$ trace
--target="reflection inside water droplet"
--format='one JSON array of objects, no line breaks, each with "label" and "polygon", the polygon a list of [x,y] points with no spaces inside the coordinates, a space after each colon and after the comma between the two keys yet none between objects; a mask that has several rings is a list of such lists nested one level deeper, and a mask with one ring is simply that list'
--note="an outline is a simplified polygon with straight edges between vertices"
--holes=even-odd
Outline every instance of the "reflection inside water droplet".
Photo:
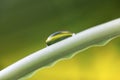
[{"label": "reflection inside water droplet", "polygon": [[56,32],[52,34],[47,38],[46,42],[47,46],[51,45],[64,39],[70,37],[74,35],[75,34],[69,31],[59,31],[57,32]]}]

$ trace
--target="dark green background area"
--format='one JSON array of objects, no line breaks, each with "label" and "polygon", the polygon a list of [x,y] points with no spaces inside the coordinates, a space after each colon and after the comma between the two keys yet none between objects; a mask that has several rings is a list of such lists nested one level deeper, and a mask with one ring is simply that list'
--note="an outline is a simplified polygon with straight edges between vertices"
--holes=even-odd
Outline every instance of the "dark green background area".
[{"label": "dark green background area", "polygon": [[51,33],[62,30],[66,30],[77,33],[90,27],[106,22],[113,19],[118,18],[120,17],[120,0],[0,0],[0,69],[2,69],[16,61],[36,51],[45,47],[46,47],[45,41],[46,39]]}]

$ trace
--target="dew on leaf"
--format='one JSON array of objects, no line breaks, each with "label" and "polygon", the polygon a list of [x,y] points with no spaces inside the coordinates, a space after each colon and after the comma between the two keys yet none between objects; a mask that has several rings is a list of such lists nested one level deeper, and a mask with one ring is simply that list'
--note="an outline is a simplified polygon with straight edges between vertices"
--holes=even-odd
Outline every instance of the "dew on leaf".
[{"label": "dew on leaf", "polygon": [[62,40],[72,36],[75,34],[69,31],[58,31],[54,33],[49,36],[46,41],[47,46],[51,45]]}]

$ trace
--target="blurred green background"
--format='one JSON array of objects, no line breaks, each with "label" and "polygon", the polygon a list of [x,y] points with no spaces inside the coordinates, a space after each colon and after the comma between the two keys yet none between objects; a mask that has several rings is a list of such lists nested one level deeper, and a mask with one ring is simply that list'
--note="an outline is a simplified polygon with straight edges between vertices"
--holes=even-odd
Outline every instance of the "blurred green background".
[{"label": "blurred green background", "polygon": [[[63,30],[67,30],[75,33],[79,32],[88,28],[120,17],[120,0],[0,0],[0,70],[10,65],[20,59],[36,51],[45,47],[46,47],[46,45],[45,41],[50,34],[57,31]],[[78,54],[71,59],[62,61],[59,62],[52,67],[40,70],[35,75],[28,79],[29,80],[120,80],[120,75],[119,77],[120,71],[120,38],[113,39],[110,43],[105,46],[101,47],[94,47],[87,50]]]}]

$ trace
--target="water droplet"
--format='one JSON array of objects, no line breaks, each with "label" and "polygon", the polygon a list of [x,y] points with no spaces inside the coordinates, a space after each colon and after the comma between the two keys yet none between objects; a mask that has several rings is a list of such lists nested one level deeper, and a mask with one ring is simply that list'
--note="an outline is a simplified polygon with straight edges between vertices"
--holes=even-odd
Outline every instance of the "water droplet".
[{"label": "water droplet", "polygon": [[75,34],[69,31],[59,31],[57,32],[56,32],[52,34],[47,38],[46,42],[47,46],[51,45],[64,39],[70,37],[74,35]]}]

